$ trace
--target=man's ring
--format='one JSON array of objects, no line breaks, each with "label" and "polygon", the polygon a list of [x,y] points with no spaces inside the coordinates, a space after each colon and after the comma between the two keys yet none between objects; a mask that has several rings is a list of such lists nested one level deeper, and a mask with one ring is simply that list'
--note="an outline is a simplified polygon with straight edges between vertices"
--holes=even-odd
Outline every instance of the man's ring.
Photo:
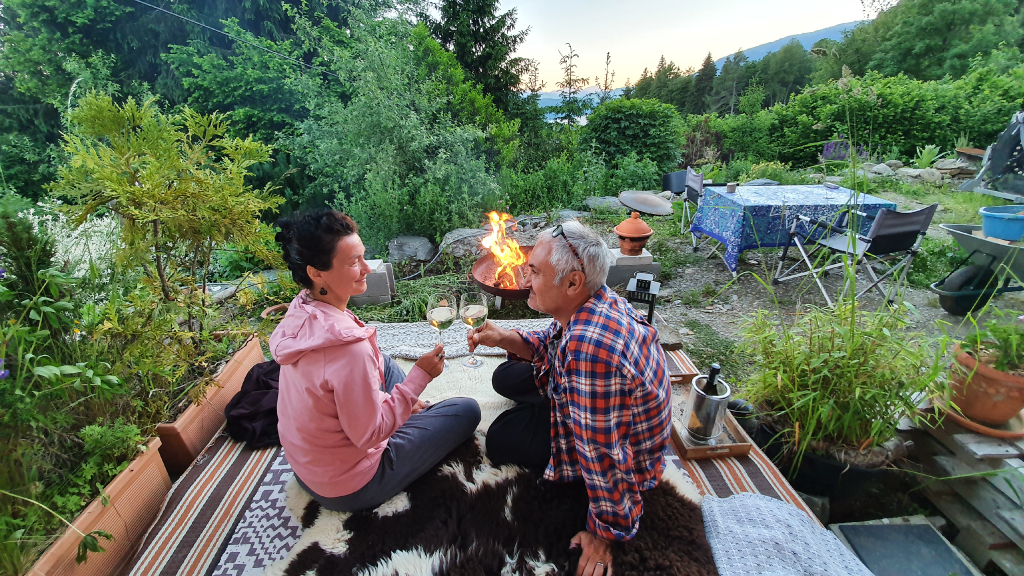
[{"label": "man's ring", "polygon": [[444,358],[445,355],[444,352],[442,352],[435,355],[439,358]]},{"label": "man's ring", "polygon": [[602,562],[596,562],[597,565],[605,566],[604,565]]}]

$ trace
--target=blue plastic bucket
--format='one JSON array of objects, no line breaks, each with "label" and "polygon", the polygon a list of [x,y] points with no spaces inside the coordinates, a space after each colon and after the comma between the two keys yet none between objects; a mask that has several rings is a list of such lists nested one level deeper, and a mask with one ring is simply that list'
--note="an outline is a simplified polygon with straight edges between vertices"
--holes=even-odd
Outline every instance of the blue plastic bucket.
[{"label": "blue plastic bucket", "polygon": [[1021,241],[1024,237],[1024,205],[1009,205],[1003,206],[984,207],[978,210],[982,218],[982,231],[985,236],[1010,241]]}]

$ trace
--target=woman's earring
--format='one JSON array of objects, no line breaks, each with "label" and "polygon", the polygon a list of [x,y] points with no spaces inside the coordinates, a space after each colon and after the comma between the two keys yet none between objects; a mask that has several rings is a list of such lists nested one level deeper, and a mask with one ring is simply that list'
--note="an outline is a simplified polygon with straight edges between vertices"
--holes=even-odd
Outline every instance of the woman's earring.
[{"label": "woman's earring", "polygon": [[326,289],[327,288],[321,287],[319,291],[319,294],[322,296],[326,296],[328,293]]}]

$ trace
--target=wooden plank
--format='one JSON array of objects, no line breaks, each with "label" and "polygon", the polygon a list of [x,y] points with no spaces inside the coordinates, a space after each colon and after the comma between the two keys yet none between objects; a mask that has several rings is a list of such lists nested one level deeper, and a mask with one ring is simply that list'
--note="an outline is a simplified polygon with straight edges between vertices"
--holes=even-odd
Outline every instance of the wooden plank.
[{"label": "wooden plank", "polygon": [[952,452],[975,472],[1005,471],[997,475],[986,476],[986,480],[1012,500],[1018,506],[1024,505],[1024,460],[1017,458],[990,458],[980,459],[975,457],[955,438],[965,434],[964,429],[958,425],[947,420],[941,428],[926,428],[927,432],[947,449]]},{"label": "wooden plank", "polygon": [[[1024,531],[1000,515],[998,511],[1018,509],[1015,503],[989,483],[975,477],[944,480],[990,522],[998,528],[1020,548],[1024,549]],[[975,473],[972,469],[955,457],[945,456],[935,456],[933,460],[941,473],[947,476],[962,476]]]},{"label": "wooden plank", "polygon": [[953,435],[953,440],[965,449],[973,456],[980,459],[999,458],[1009,458],[1021,455],[1021,451],[1015,446],[1007,443],[1000,439],[973,433],[961,433]]},{"label": "wooden plank", "polygon": [[1017,536],[1024,539],[1024,510],[1011,510],[1005,509],[997,511],[997,515],[1005,521],[1014,531]]},{"label": "wooden plank", "polygon": [[[922,485],[922,492],[936,507],[941,513],[961,531],[954,543],[979,567],[987,573],[992,562],[1010,576],[1024,576],[1024,552],[1009,538],[953,489],[951,482],[942,481],[934,482],[926,482]],[[923,462],[928,473],[935,475],[938,471],[933,458],[937,455],[948,455],[949,451],[934,438],[922,433],[914,435],[915,451]],[[912,462],[904,461],[900,464],[900,468],[913,468]]]},{"label": "wooden plank", "polygon": [[980,568],[988,573],[993,563],[1009,576],[1024,576],[1024,554],[993,525],[983,520],[960,527],[960,531],[953,544],[961,550]]}]

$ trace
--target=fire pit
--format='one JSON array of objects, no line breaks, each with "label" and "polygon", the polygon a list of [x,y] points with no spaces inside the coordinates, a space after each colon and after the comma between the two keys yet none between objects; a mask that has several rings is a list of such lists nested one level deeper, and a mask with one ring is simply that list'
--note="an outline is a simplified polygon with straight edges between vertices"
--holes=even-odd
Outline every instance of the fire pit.
[{"label": "fire pit", "polygon": [[[503,287],[495,281],[495,272],[500,268],[493,254],[487,254],[475,261],[471,272],[472,280],[484,291],[504,299],[513,300],[526,300],[529,296],[529,289],[519,287],[523,281],[523,275],[517,268],[513,273],[517,281],[514,287]],[[524,255],[528,256],[533,246],[520,246]]]},{"label": "fire pit", "polygon": [[524,300],[529,298],[529,290],[522,288],[524,279],[521,267],[526,264],[531,247],[520,247],[517,241],[507,236],[505,223],[511,220],[512,230],[516,229],[517,224],[511,215],[492,211],[488,215],[492,232],[481,240],[481,246],[491,252],[482,257],[473,265],[471,273],[473,281],[485,291],[500,298],[514,300]]}]

